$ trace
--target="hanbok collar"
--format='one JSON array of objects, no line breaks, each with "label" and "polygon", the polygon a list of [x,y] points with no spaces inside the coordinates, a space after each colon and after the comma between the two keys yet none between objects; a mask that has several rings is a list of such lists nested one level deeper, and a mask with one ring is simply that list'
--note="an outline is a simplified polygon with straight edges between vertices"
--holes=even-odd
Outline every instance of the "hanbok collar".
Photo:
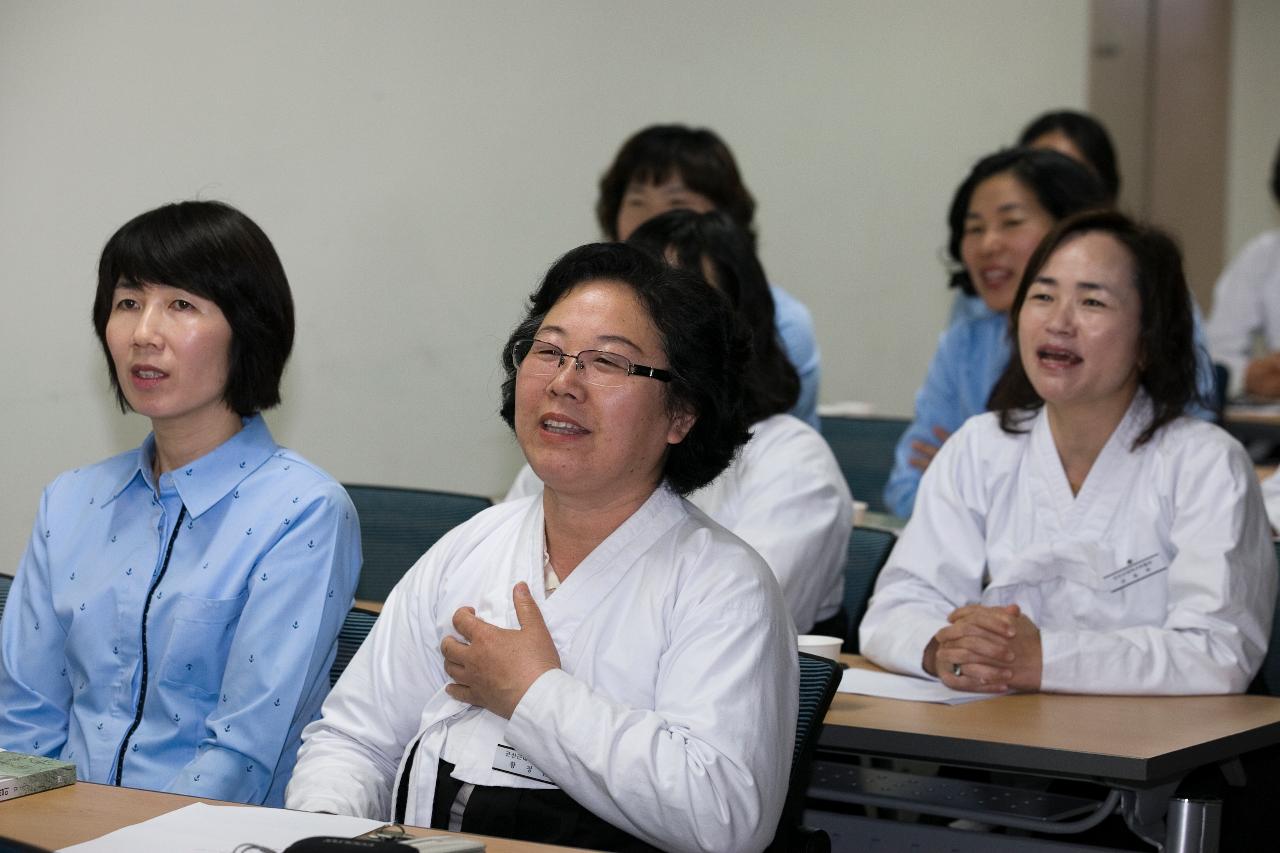
[{"label": "hanbok collar", "polygon": [[1116,515],[1129,489],[1117,487],[1117,483],[1129,483],[1125,470],[1136,463],[1132,450],[1134,441],[1151,421],[1152,404],[1145,391],[1139,388],[1125,414],[1104,445],[1077,494],[1073,494],[1053,437],[1046,410],[1042,407],[1035,417],[1030,436],[1032,459],[1042,476],[1038,479],[1047,490],[1048,505],[1056,507],[1064,531],[1073,531],[1084,536],[1099,535]]},{"label": "hanbok collar", "polygon": [[[659,486],[639,508],[589,554],[559,585],[554,596],[548,598],[542,584],[531,586],[534,596],[549,618],[570,613],[585,605],[601,600],[621,579],[653,542],[685,516],[686,510],[680,497],[664,484]],[[541,556],[545,551],[545,523],[539,499],[531,528],[536,534],[530,544],[535,550],[535,565],[542,566]]]}]

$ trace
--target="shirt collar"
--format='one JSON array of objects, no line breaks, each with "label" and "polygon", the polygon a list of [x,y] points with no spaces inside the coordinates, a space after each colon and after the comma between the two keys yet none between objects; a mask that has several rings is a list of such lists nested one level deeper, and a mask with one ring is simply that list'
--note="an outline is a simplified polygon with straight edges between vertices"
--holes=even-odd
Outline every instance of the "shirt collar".
[{"label": "shirt collar", "polygon": [[[235,487],[279,450],[262,416],[257,414],[243,420],[243,429],[209,453],[171,472],[173,482],[190,516],[198,517],[235,489]],[[121,478],[115,482],[103,503],[114,500],[139,478],[153,492],[157,490],[151,468],[155,450],[155,438],[152,432],[134,452],[133,463]]]}]

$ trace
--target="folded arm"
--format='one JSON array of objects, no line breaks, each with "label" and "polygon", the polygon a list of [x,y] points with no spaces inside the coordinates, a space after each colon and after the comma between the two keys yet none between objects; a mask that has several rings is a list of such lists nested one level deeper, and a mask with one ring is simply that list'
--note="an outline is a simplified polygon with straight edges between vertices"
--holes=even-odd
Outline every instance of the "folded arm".
[{"label": "folded arm", "polygon": [[67,740],[70,707],[72,699],[71,683],[66,674],[66,632],[53,607],[48,554],[44,533],[48,524],[48,494],[47,490],[40,505],[30,541],[21,561],[5,607],[0,640],[0,747],[45,756],[58,756]]}]

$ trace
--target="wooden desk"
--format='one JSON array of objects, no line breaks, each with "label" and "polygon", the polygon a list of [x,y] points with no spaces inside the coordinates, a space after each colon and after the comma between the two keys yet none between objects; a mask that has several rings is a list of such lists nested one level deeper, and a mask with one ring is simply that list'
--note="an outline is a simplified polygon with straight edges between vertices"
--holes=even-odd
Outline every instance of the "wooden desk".
[{"label": "wooden desk", "polygon": [[[73,785],[36,794],[0,802],[0,835],[53,850],[92,839],[121,828],[153,818],[195,802],[203,802],[215,805],[236,805],[172,794],[80,782]],[[485,842],[487,853],[550,853],[571,849],[483,836],[473,836]],[[411,835],[448,834],[433,830],[411,829]]]},{"label": "wooden desk", "polygon": [[1280,406],[1275,403],[1253,403],[1231,402],[1225,406],[1223,414],[1223,422],[1229,426],[1242,425],[1250,425],[1280,429]]},{"label": "wooden desk", "polygon": [[[1177,837],[1178,826],[1166,827],[1165,820],[1175,788],[1187,773],[1280,742],[1280,698],[1244,695],[1175,697],[1093,696],[1050,694],[1010,695],[959,705],[911,702],[850,694],[837,694],[826,716],[819,746],[835,759],[841,752],[964,766],[1053,778],[1083,779],[1109,787],[1111,793],[1076,824],[1059,824],[1060,831],[1087,829],[1117,811],[1135,834],[1156,844]],[[1029,788],[987,784],[984,791],[947,789],[942,800],[922,778],[900,773],[881,774],[905,793],[894,793],[876,780],[875,773],[833,760],[815,764],[815,785],[820,797],[842,803],[872,804],[991,822],[1037,829],[1047,826],[991,804],[1019,800],[1034,805],[1037,798],[1021,796]],[[825,828],[841,843],[864,846],[874,841],[890,849],[907,849],[914,843],[928,849],[985,850],[970,834],[946,828],[901,824],[876,818],[819,813],[835,823],[805,815],[810,824]],[[1213,806],[1201,805],[1192,818],[1207,821],[1197,849],[1216,849],[1218,827]],[[1000,850],[1046,850],[1039,840],[1002,839]],[[852,667],[877,669],[861,657],[848,655],[841,658]],[[963,812],[952,811],[962,800],[969,804]]]},{"label": "wooden desk", "polygon": [[1236,402],[1228,404],[1224,409],[1222,426],[1248,449],[1255,462],[1263,461],[1273,456],[1276,446],[1280,444],[1280,406],[1273,404],[1253,404]]},{"label": "wooden desk", "polygon": [[886,512],[876,512],[868,511],[864,514],[861,524],[856,526],[863,526],[887,530],[896,534],[900,534],[908,520]]},{"label": "wooden desk", "polygon": [[[826,715],[819,745],[827,749],[1124,784],[1144,788],[1182,775],[1193,769],[1280,742],[1280,698],[1248,695],[1167,697],[1090,696],[1050,694],[1018,694],[953,706],[838,693]],[[852,666],[877,669],[859,656],[845,655],[841,658]]]}]

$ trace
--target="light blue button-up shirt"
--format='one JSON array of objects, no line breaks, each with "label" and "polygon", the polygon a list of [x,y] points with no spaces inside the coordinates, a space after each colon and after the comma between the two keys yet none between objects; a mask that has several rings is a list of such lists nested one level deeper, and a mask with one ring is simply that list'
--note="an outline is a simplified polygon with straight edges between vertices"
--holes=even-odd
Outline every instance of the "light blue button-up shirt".
[{"label": "light blue button-up shirt", "polygon": [[1010,353],[1007,331],[1008,316],[987,311],[981,315],[956,323],[942,335],[923,385],[916,394],[914,420],[897,443],[893,468],[884,491],[885,503],[894,514],[904,518],[910,515],[922,472],[910,465],[911,441],[921,440],[935,445],[939,443],[932,430],[935,425],[953,433],[970,416],[986,411],[986,403],[992,389],[1007,365]]},{"label": "light blue button-up shirt", "polygon": [[[980,301],[956,301],[965,308],[953,312],[953,323],[942,335],[924,382],[916,395],[914,419],[896,445],[894,465],[884,491],[884,500],[892,513],[903,518],[911,516],[922,472],[910,464],[912,441],[921,440],[934,445],[939,443],[932,430],[936,425],[950,433],[959,428],[968,418],[986,411],[987,400],[1008,363],[1011,347],[1008,337],[1009,315],[990,311]],[[1214,394],[1214,372],[1206,344],[1200,312],[1193,302],[1193,342],[1196,352],[1196,389],[1203,401],[1212,401]],[[1186,414],[1212,421],[1215,413],[1201,402],[1192,400]]]},{"label": "light blue button-up shirt", "polygon": [[788,413],[806,422],[815,429],[820,428],[817,410],[820,380],[820,357],[812,316],[805,305],[781,288],[770,285],[770,290],[775,306],[775,325],[785,353],[797,371],[800,381],[800,393],[796,404]]},{"label": "light blue button-up shirt", "polygon": [[342,620],[351,605],[361,562],[357,513],[340,484],[296,454],[275,444],[263,419],[256,415],[232,438],[204,457],[153,480],[154,437],[135,450],[62,475],[47,487],[0,626],[0,747],[73,761],[80,779],[242,802],[281,805],[304,725],[318,717]]}]

